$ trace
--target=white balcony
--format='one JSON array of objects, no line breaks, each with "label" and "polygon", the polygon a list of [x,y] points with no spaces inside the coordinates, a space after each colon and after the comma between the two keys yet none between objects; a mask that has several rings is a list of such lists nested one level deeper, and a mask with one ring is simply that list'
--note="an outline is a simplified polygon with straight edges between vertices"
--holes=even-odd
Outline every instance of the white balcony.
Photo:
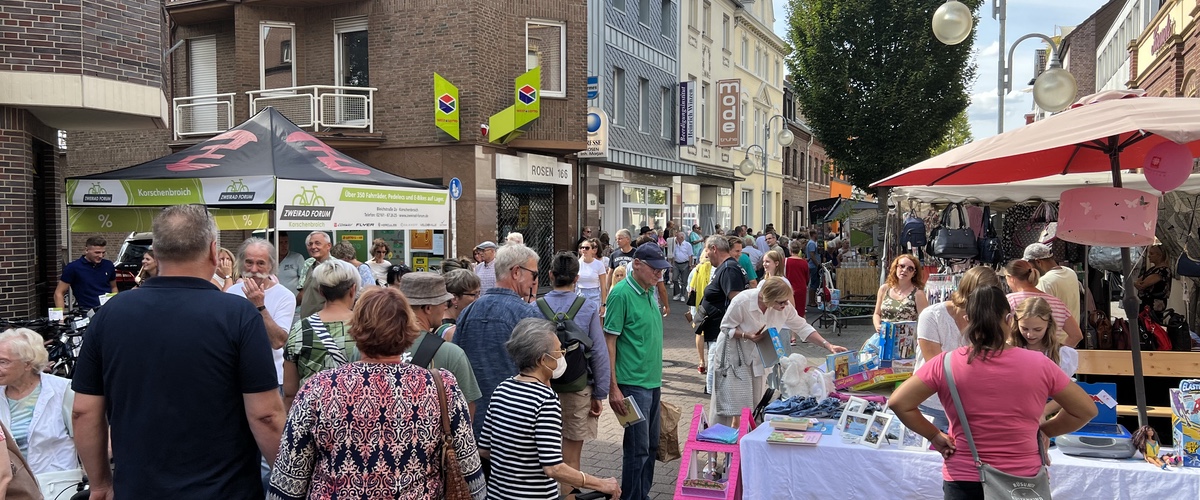
[{"label": "white balcony", "polygon": [[254,114],[268,106],[272,106],[302,129],[321,132],[333,129],[361,129],[373,134],[373,95],[376,88],[314,85],[307,86],[249,91],[250,114]]},{"label": "white balcony", "polygon": [[173,127],[175,140],[189,137],[215,135],[233,127],[233,101],[235,93],[218,94],[173,98]]}]

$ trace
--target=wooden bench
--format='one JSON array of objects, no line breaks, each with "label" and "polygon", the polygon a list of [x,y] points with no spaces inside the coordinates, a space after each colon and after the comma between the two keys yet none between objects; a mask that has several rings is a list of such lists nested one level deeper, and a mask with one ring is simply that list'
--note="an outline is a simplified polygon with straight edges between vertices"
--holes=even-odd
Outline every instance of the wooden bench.
[{"label": "wooden bench", "polygon": [[[1149,351],[1141,353],[1143,373],[1144,377],[1189,377],[1200,378],[1200,352],[1170,351]],[[1132,352],[1125,350],[1079,350],[1079,365],[1076,375],[1102,375],[1133,376],[1133,365]],[[1172,413],[1170,407],[1147,406],[1147,417],[1155,417],[1170,418]],[[1136,416],[1138,413],[1136,405],[1118,404],[1116,413],[1121,416]]]}]

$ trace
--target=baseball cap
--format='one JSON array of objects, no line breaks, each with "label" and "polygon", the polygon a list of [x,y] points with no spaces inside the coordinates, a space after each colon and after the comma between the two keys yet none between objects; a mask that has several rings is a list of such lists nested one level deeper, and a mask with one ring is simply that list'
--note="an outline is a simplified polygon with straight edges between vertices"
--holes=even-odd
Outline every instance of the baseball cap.
[{"label": "baseball cap", "polygon": [[671,266],[664,258],[660,247],[656,243],[650,242],[643,244],[636,249],[633,255],[635,259],[643,261],[655,269],[666,269]]},{"label": "baseball cap", "polygon": [[474,247],[477,249],[494,249],[498,248],[495,242],[489,241],[485,241]]},{"label": "baseball cap", "polygon": [[639,235],[643,235],[652,231],[651,227],[646,226],[642,226],[640,229]]},{"label": "baseball cap", "polygon": [[1052,259],[1052,250],[1048,245],[1041,243],[1032,243],[1025,248],[1023,258],[1028,261],[1047,259]]}]

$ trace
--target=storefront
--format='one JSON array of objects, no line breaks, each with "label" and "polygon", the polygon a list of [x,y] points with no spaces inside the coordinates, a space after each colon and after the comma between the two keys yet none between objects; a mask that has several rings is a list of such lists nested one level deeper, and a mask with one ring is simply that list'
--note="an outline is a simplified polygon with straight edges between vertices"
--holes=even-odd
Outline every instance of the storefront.
[{"label": "storefront", "polygon": [[1195,14],[1198,2],[1194,0],[1176,0],[1165,2],[1129,50],[1134,79],[1131,87],[1145,89],[1150,96],[1177,97],[1197,97],[1197,85],[1200,81],[1196,69],[1200,62],[1200,53],[1197,49],[1200,44],[1200,34],[1196,28]]},{"label": "storefront", "polygon": [[496,229],[499,239],[503,240],[512,232],[520,233],[526,245],[535,250],[539,256],[539,282],[545,285],[549,283],[548,278],[549,260],[556,252],[555,235],[556,219],[556,212],[566,217],[567,209],[556,210],[557,200],[566,200],[575,174],[574,166],[555,157],[526,153],[519,153],[515,155],[496,153],[495,159],[497,206]]}]

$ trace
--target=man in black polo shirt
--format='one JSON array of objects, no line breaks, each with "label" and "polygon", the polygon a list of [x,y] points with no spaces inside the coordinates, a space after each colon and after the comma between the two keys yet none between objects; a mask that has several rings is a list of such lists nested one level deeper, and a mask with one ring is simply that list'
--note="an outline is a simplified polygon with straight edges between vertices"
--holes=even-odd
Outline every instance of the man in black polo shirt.
[{"label": "man in black polo shirt", "polygon": [[[75,441],[94,498],[148,499],[261,499],[265,497],[259,469],[260,453],[270,464],[275,461],[285,416],[270,345],[261,315],[248,300],[219,290],[209,280],[218,262],[217,227],[203,205],[166,207],[152,222],[160,275],[135,291],[114,297],[92,320],[80,353],[73,384]],[[117,480],[108,461],[110,428]]]},{"label": "man in black polo shirt", "polygon": [[67,264],[64,268],[54,294],[55,306],[62,309],[65,304],[65,296],[68,290],[72,292],[77,307],[90,309],[100,306],[99,296],[109,293],[117,293],[115,269],[112,262],[104,258],[106,251],[106,239],[94,235],[85,241],[85,253],[78,259]]}]

